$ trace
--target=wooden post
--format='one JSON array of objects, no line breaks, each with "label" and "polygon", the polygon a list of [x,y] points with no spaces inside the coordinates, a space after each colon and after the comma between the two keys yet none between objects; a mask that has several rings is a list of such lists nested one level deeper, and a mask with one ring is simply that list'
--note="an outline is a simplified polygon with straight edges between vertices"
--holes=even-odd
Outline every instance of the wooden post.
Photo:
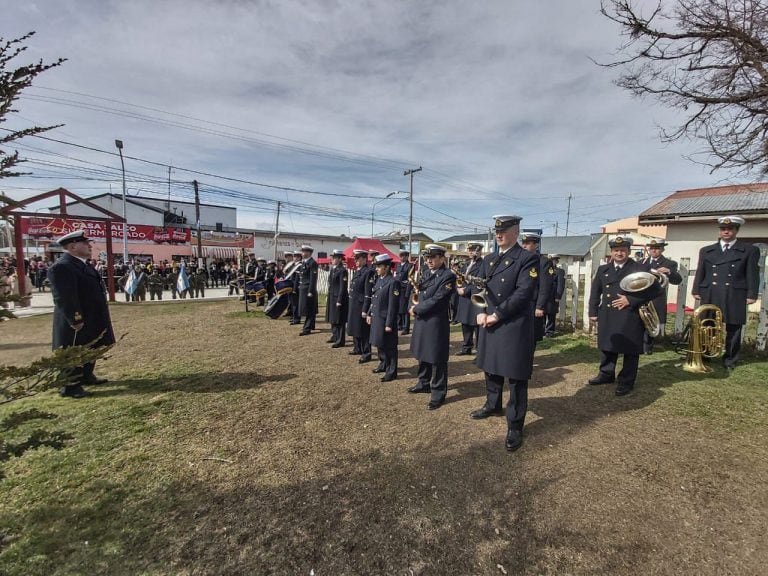
[{"label": "wooden post", "polygon": [[682,278],[682,282],[677,288],[675,320],[674,331],[675,335],[679,335],[683,332],[685,324],[685,307],[688,290],[688,285],[690,265],[690,258],[680,258],[679,267],[679,272]]},{"label": "wooden post", "polygon": [[[583,309],[582,314],[583,330],[587,332],[591,331],[589,315],[589,301],[591,293],[591,289],[594,261],[594,254],[590,254],[590,258],[585,263],[585,268],[584,273],[585,281],[584,292],[582,296],[582,301]],[[596,264],[599,266],[599,262]]]},{"label": "wooden post", "polygon": [[24,263],[23,238],[21,224],[21,216],[15,215],[14,218],[14,232],[16,247],[16,270],[18,283],[19,295],[23,298],[26,294],[27,285],[26,278],[26,271]]},{"label": "wooden post", "polygon": [[766,270],[768,270],[768,250],[762,247],[760,261],[761,265],[760,276],[760,289],[762,293],[761,305],[759,313],[757,326],[756,349],[763,351],[766,349],[766,342],[768,339],[768,286],[766,280]]},{"label": "wooden post", "polygon": [[568,271],[570,267],[566,265],[565,273],[563,278],[565,285],[559,305],[558,313],[556,318],[561,328],[564,326],[565,322],[566,312],[567,298],[568,276]]},{"label": "wooden post", "polygon": [[576,260],[571,267],[572,285],[572,301],[571,320],[574,331],[577,329],[578,312],[579,290],[580,268],[580,261]]}]

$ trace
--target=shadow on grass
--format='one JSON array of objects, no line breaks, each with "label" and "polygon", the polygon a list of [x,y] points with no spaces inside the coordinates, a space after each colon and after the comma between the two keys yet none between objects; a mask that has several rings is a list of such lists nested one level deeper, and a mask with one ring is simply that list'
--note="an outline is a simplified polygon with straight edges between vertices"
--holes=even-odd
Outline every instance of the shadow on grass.
[{"label": "shadow on grass", "polygon": [[95,397],[104,397],[125,395],[174,391],[193,393],[216,393],[257,388],[265,384],[287,382],[297,377],[296,373],[289,373],[270,375],[246,373],[234,373],[219,372],[189,375],[175,378],[141,379],[112,380],[106,385],[90,387],[89,392]]}]

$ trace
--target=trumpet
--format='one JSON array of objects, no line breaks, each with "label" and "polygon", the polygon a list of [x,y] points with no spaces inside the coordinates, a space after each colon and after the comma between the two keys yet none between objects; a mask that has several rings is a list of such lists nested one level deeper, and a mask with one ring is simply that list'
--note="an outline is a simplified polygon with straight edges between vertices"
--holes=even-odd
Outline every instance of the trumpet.
[{"label": "trumpet", "polygon": [[464,274],[458,270],[458,266],[452,266],[452,270],[456,276],[456,283],[457,287],[462,287],[465,285],[474,285],[481,289],[480,292],[471,295],[470,299],[473,304],[483,309],[487,308],[487,291],[486,286],[487,282],[485,278]]},{"label": "trumpet", "polygon": [[[649,272],[635,272],[628,275],[621,280],[619,284],[621,289],[627,292],[640,292],[657,283],[664,289],[669,285],[668,276],[652,268]],[[647,302],[639,307],[638,312],[648,334],[652,337],[657,337],[661,332],[661,327],[659,317],[653,302]]]}]

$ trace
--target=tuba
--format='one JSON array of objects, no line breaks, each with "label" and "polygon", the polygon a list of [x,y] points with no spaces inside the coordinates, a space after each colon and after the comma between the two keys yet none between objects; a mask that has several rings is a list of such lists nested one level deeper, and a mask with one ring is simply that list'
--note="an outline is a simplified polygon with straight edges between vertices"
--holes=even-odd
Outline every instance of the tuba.
[{"label": "tuba", "polygon": [[[666,288],[669,282],[666,275],[653,269],[647,272],[643,271],[631,273],[622,279],[619,284],[621,289],[627,292],[642,292],[657,282],[662,288]],[[652,337],[657,337],[661,332],[661,327],[658,314],[652,302],[647,302],[639,307],[638,312],[648,334]]]},{"label": "tuba", "polygon": [[[702,373],[712,372],[712,368],[705,365],[703,361],[704,357],[711,358],[719,356],[723,353],[725,346],[725,326],[721,309],[715,305],[705,304],[698,307],[694,312],[688,327],[689,333],[688,347],[685,361],[682,369],[687,372]],[[709,317],[708,312],[712,312],[714,317]]]}]

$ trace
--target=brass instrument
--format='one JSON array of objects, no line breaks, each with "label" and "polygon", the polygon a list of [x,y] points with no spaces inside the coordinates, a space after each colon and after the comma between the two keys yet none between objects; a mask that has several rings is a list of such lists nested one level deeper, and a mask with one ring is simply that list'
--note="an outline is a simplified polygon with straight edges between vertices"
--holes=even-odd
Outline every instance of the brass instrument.
[{"label": "brass instrument", "polygon": [[[701,373],[711,372],[712,368],[705,365],[703,361],[703,357],[712,358],[720,356],[725,348],[725,338],[726,332],[721,309],[715,305],[705,304],[698,307],[694,312],[688,328],[689,334],[688,347],[685,361],[683,365],[683,370],[688,372]],[[714,317],[702,317],[705,313],[714,312]]]},{"label": "brass instrument", "polygon": [[[666,275],[652,268],[649,272],[642,271],[632,273],[623,278],[620,282],[621,289],[627,292],[642,292],[657,282],[665,290],[669,282]],[[659,317],[653,302],[647,302],[639,307],[638,312],[648,334],[652,337],[657,337],[661,332],[661,327]]]},{"label": "brass instrument", "polygon": [[450,269],[456,274],[456,283],[457,287],[462,287],[466,284],[474,285],[481,288],[480,292],[471,295],[470,299],[473,304],[483,309],[487,308],[487,300],[486,296],[487,292],[486,287],[486,280],[480,277],[464,274],[458,270],[458,266],[454,266]]},{"label": "brass instrument", "polygon": [[408,273],[407,280],[411,285],[413,289],[411,299],[412,306],[416,306],[419,302],[419,296],[418,298],[419,290],[419,284],[416,280],[416,267],[412,266]]}]

